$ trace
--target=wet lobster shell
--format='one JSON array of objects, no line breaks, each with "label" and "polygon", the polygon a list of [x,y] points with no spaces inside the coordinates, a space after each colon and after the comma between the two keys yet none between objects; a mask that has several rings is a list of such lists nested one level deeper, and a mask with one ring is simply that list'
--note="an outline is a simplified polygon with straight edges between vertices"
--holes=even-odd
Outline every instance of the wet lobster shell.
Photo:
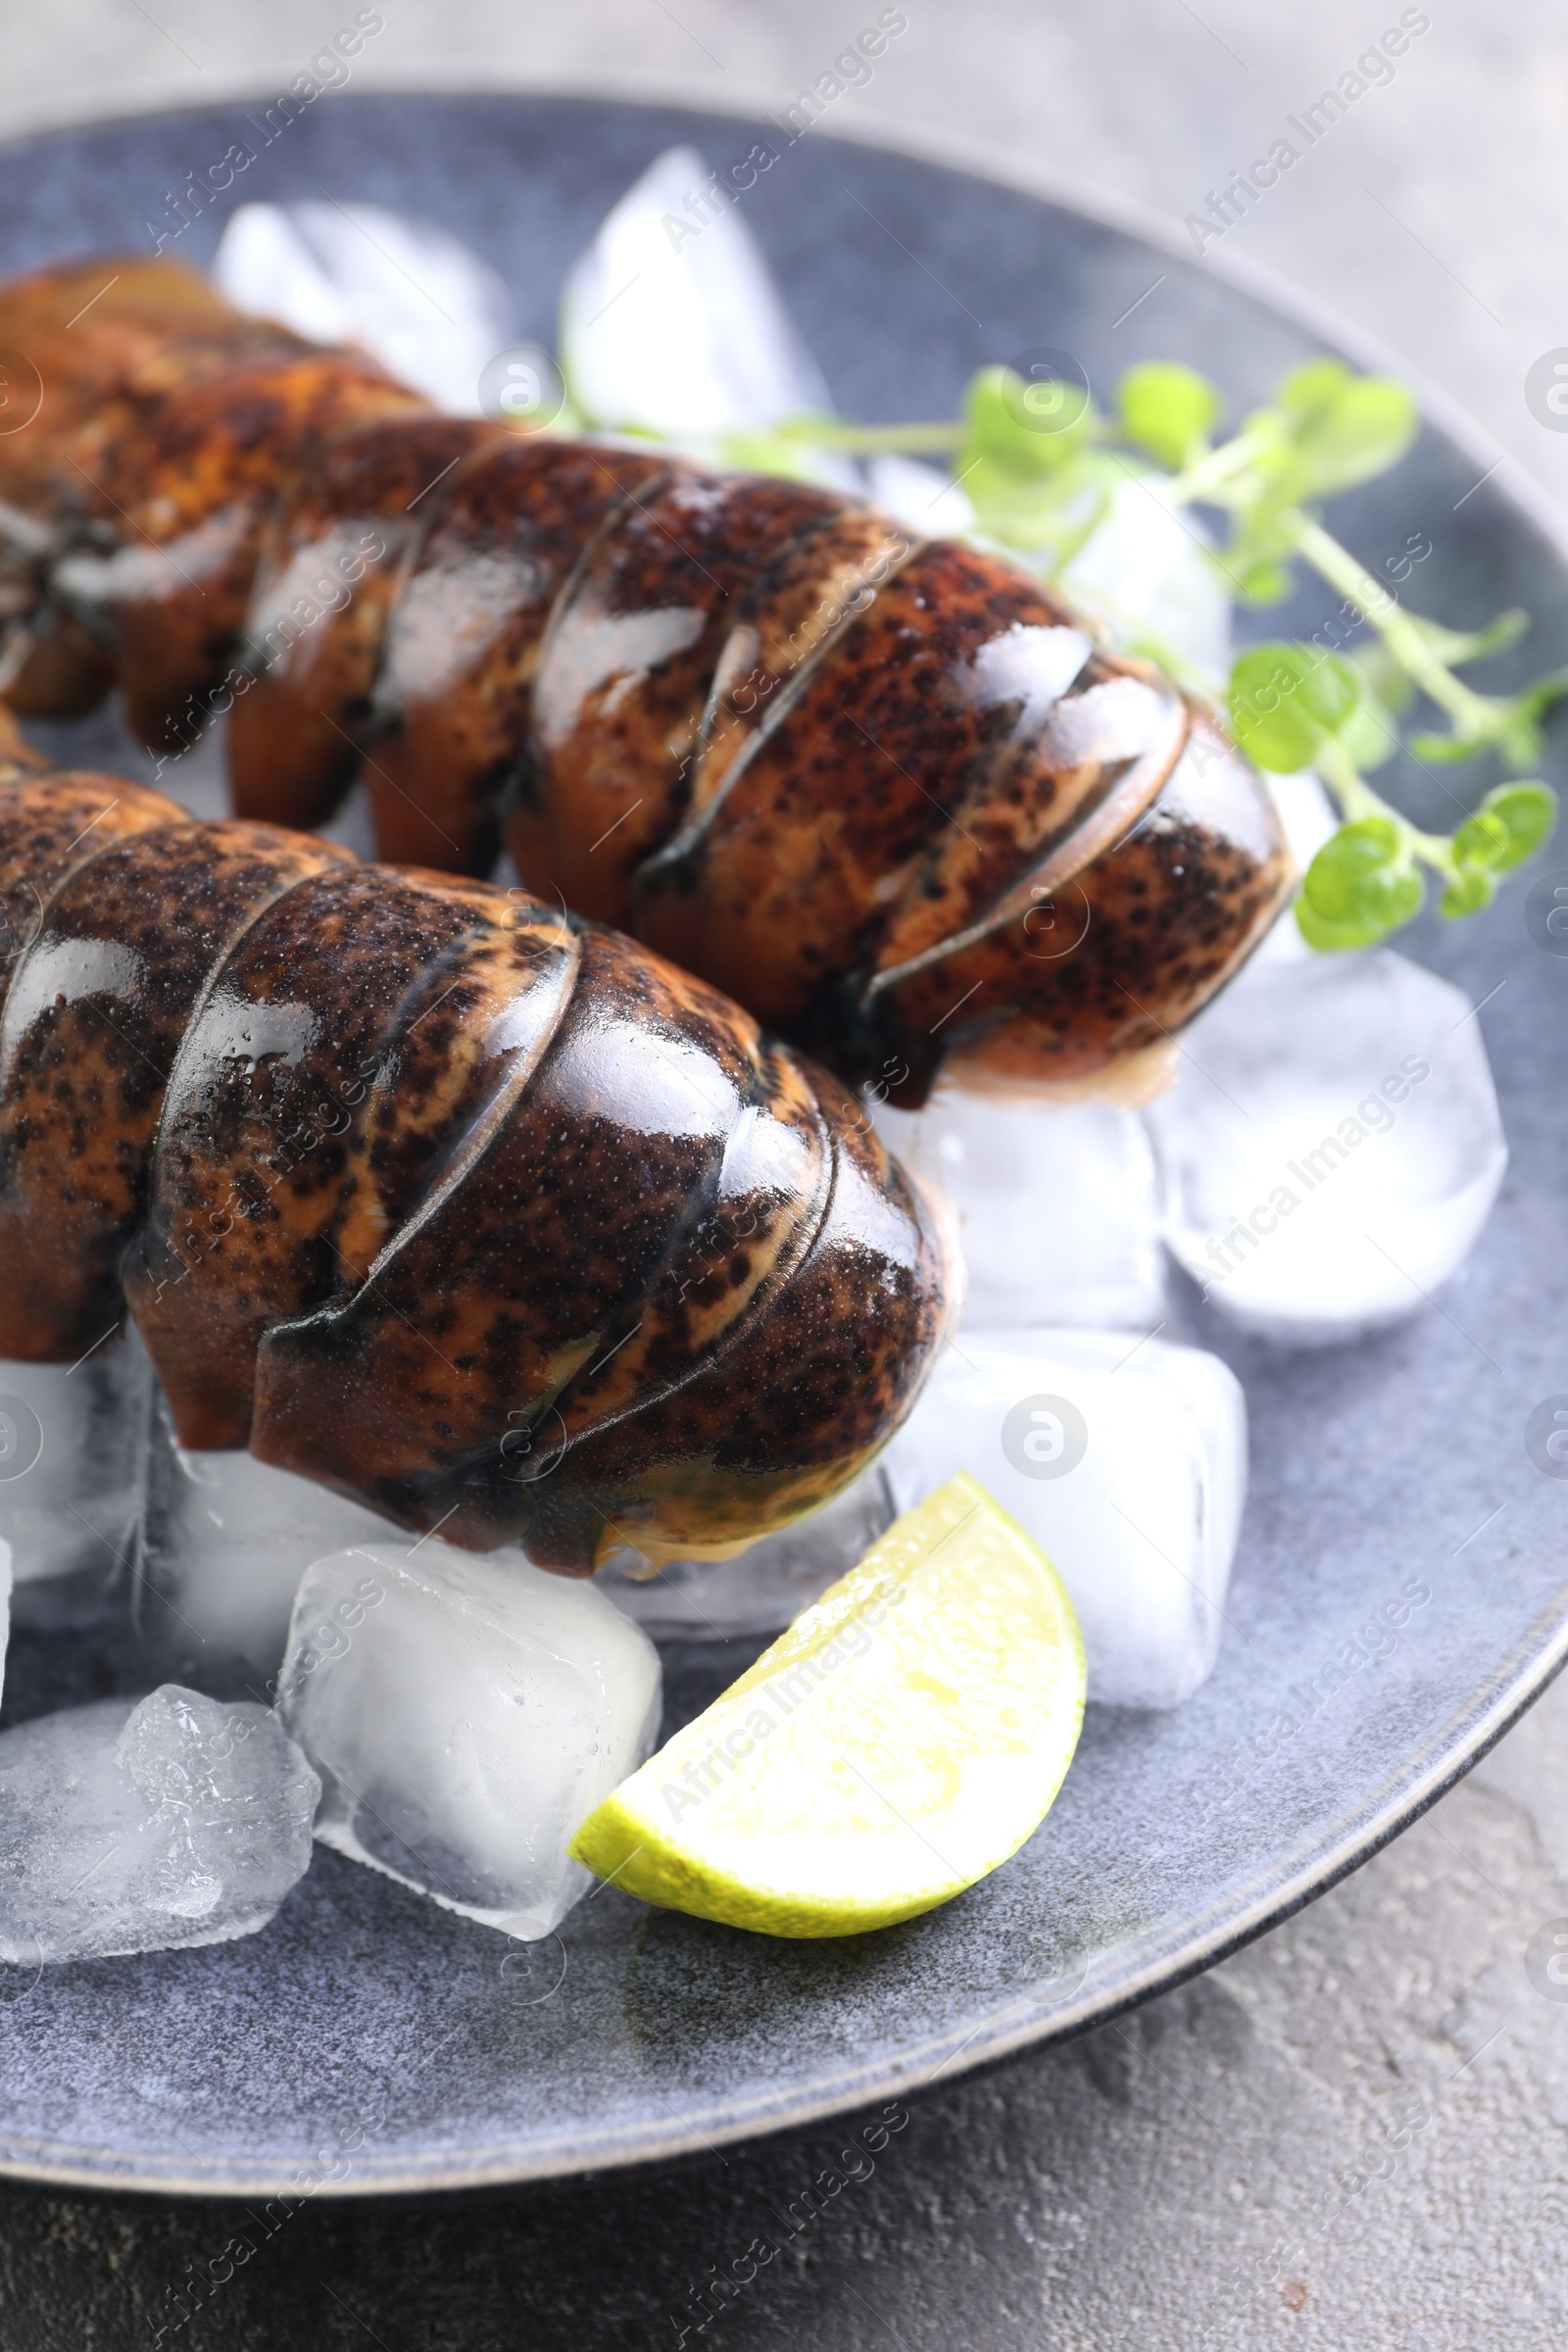
[{"label": "wet lobster shell", "polygon": [[938,1220],[841,1083],[763,1035],[745,1011],[635,941],[491,884],[421,869],[360,864],[334,844],[263,823],[200,823],[158,792],[112,776],[46,772],[13,740],[0,762],[0,1357],[74,1361],[135,1318],[188,1446],[237,1446],[337,1488],[404,1525],[481,1549],[521,1541],[539,1563],[580,1574],[624,1544],[650,1559],[730,1551],[808,1511],[858,1474],[904,1415],[941,1343],[952,1297],[950,1253]]},{"label": "wet lobster shell", "polygon": [[1285,898],[1290,868],[1271,801],[1220,729],[1152,666],[1105,649],[1062,602],[1004,560],[952,543],[924,542],[862,502],[798,483],[709,471],[648,451],[522,437],[490,422],[439,416],[358,354],[325,351],[231,311],[179,264],[106,259],[0,288],[0,342],[25,358],[43,390],[34,422],[0,441],[0,615],[14,624],[1,681],[27,711],[81,710],[118,678],[149,748],[175,754],[212,714],[227,712],[235,808],[249,819],[317,825],[363,773],[383,855],[461,874],[488,872],[503,842],[538,896],[628,929],[735,997],[772,1028],[898,1103],[918,1103],[944,1067],[1006,1085],[1102,1088],[1157,1052],[1245,958]]}]

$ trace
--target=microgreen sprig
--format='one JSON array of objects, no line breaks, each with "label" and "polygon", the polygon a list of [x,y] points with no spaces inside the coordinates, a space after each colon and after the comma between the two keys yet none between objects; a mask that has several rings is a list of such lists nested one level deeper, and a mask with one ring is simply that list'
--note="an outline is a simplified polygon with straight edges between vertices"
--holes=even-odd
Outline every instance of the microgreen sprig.
[{"label": "microgreen sprig", "polygon": [[1357,765],[1357,744],[1371,732],[1375,746],[1383,722],[1369,719],[1369,689],[1352,662],[1309,645],[1289,642],[1254,647],[1238,659],[1230,677],[1229,713],[1237,740],[1256,765],[1279,773],[1314,768],[1336,796],[1346,821],[1313,858],[1296,908],[1298,927],[1311,945],[1324,951],[1368,945],[1411,919],[1426,900],[1423,866],[1443,881],[1442,910],[1451,918],[1476,912],[1491,902],[1498,878],[1527,859],[1549,834],[1555,817],[1555,796],[1536,780],[1496,786],[1451,836],[1433,835],[1415,827],[1377,794]]},{"label": "microgreen sprig", "polygon": [[1552,830],[1556,802],[1548,787],[1534,779],[1501,783],[1447,836],[1417,829],[1365,780],[1400,747],[1399,719],[1419,692],[1447,721],[1408,739],[1418,760],[1452,761],[1490,752],[1515,779],[1540,760],[1544,714],[1568,689],[1568,670],[1553,670],[1512,696],[1479,693],[1457,671],[1516,641],[1529,617],[1513,611],[1480,631],[1460,632],[1407,610],[1387,579],[1379,579],[1322,526],[1317,503],[1376,477],[1404,456],[1419,422],[1405,388],[1323,359],[1294,369],[1227,441],[1213,438],[1224,405],[1216,385],[1181,363],[1145,363],[1122,376],[1111,416],[1099,412],[1083,385],[993,366],[971,379],[959,418],[875,427],[806,416],[749,440],[736,461],[793,473],[811,448],[856,456],[895,453],[950,457],[983,542],[1006,550],[1054,582],[1094,534],[1128,478],[1143,480],[1171,511],[1198,506],[1224,518],[1226,536],[1211,556],[1238,603],[1266,607],[1290,593],[1294,565],[1304,563],[1335,590],[1371,636],[1352,656],[1289,642],[1253,647],[1236,662],[1224,696],[1239,742],[1259,766],[1285,772],[1313,767],[1337,802],[1344,823],[1311,861],[1296,909],[1302,935],[1320,950],[1360,948],[1407,922],[1424,904],[1429,871],[1441,881],[1443,913],[1462,917],[1490,904],[1499,878],[1529,858]]}]

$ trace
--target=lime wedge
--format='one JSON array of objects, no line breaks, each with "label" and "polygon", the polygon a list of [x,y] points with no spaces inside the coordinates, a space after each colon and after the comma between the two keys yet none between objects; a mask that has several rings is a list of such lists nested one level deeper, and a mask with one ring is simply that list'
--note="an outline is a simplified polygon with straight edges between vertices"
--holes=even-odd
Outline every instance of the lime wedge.
[{"label": "lime wedge", "polygon": [[1070,1601],[1051,1562],[972,1477],[962,1472],[904,1516],[716,1701],[621,1785],[578,1829],[570,1850],[600,1876],[651,1903],[790,1938],[839,1936],[889,1925],[941,1904],[996,1868],[1030,1837],[1054,1799],[1079,1738],[1087,1674],[1082,1640]]}]

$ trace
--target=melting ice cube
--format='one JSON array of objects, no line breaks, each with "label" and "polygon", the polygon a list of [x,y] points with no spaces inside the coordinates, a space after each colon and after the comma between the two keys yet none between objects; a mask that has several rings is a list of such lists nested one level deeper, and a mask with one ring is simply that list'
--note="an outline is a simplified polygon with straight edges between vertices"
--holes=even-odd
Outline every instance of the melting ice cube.
[{"label": "melting ice cube", "polygon": [[891,1149],[942,1187],[957,1208],[969,1288],[961,1328],[978,1332],[1065,1324],[1148,1329],[1161,1319],[1164,1285],[1156,1171],[1147,1136],[1136,1114],[1105,1104],[1059,1106],[1022,1097],[1002,1099],[948,1085],[913,1114],[879,1105],[875,1123]]},{"label": "melting ice cube", "polygon": [[592,1585],[538,1571],[517,1551],[474,1556],[428,1538],[412,1547],[383,1542],[318,1559],[299,1589],[281,1680],[279,1714],[321,1774],[324,1793],[317,1834],[324,1842],[465,1914],[525,1940],[546,1936],[590,1884],[589,1874],[566,1854],[567,1841],[587,1813],[651,1753],[661,1715],[661,1667],[650,1641]]},{"label": "melting ice cube", "polygon": [[184,1947],[232,1939],[263,1928],[308,1865],[319,1780],[270,1713],[255,1704],[224,1705],[171,1685],[138,1701],[118,1697],[37,1719],[0,1735],[0,1960],[20,1964]]},{"label": "melting ice cube", "polygon": [[287,207],[245,203],[228,218],[212,270],[220,291],[237,307],[274,318],[315,341],[359,343],[404,381],[455,414],[479,414],[479,377],[510,332],[512,305],[504,280],[466,247],[442,230],[376,206],[307,200]]},{"label": "melting ice cube", "polygon": [[828,410],[827,386],[784,309],[764,259],[728,191],[719,189],[696,149],[676,146],[658,158],[612,209],[564,283],[561,307],[561,361],[573,396],[593,423],[678,435],[721,434],[769,425],[796,412]]},{"label": "melting ice cube", "polygon": [[832,1583],[852,1569],[897,1515],[879,1465],[855,1481],[844,1494],[809,1517],[723,1561],[671,1561],[655,1576],[638,1575],[630,1554],[601,1570],[598,1583],[618,1608],[653,1634],[705,1641],[781,1632]]},{"label": "melting ice cube", "polygon": [[[1259,777],[1279,815],[1293,865],[1298,875],[1303,877],[1318,850],[1335,834],[1341,817],[1322,783],[1311,769],[1286,773],[1258,770]],[[1249,969],[1262,962],[1284,961],[1298,962],[1321,954],[1308,946],[1297,923],[1294,899],[1276,920],[1252,956]]]},{"label": "melting ice cube", "polygon": [[11,1546],[15,1579],[14,1613],[19,1624],[77,1625],[101,1613],[116,1576],[124,1574],[134,1538],[147,1409],[147,1366],[140,1346],[132,1342],[106,1348],[74,1365],[0,1361],[0,1537]]},{"label": "melting ice cube", "polygon": [[1173,658],[1183,672],[1216,695],[1223,687],[1231,667],[1231,592],[1202,538],[1201,526],[1190,513],[1176,514],[1162,494],[1159,477],[1128,477],[1115,487],[1105,516],[1062,570],[1059,584],[1068,598],[1106,621],[1120,639],[1158,657]]},{"label": "melting ice cube", "polygon": [[871,459],[865,470],[871,501],[921,537],[963,536],[977,528],[977,514],[966,493],[951,476],[924,463],[896,454],[882,454]]},{"label": "melting ice cube", "polygon": [[1163,1173],[1167,1245],[1217,1309],[1265,1336],[1298,1344],[1327,1344],[1414,1314],[1468,1254],[1493,1205],[1508,1156],[1479,1021],[1464,993],[1399,955],[1384,949],[1365,955],[1313,955],[1250,967],[1188,1031],[1178,1086],[1146,1113]]},{"label": "melting ice cube", "polygon": [[261,1698],[282,1660],[293,1600],[308,1565],[325,1551],[386,1535],[386,1521],[325,1488],[238,1451],[190,1453],[178,1446],[161,1397],[152,1418],[145,1503],[137,1551],[136,1621],[144,1649],[163,1673],[220,1692],[250,1689]]},{"label": "melting ice cube", "polygon": [[1058,1330],[1003,1338],[961,1337],[944,1355],[911,1415],[882,1457],[898,1508],[906,1510],[961,1468],[970,1471],[1047,1551],[1068,1589],[1085,1635],[1091,1699],[1137,1707],[1170,1706],[1189,1695],[1213,1670],[1245,1494],[1247,1458],[1245,1397],[1229,1368],[1205,1351],[1117,1333]]}]

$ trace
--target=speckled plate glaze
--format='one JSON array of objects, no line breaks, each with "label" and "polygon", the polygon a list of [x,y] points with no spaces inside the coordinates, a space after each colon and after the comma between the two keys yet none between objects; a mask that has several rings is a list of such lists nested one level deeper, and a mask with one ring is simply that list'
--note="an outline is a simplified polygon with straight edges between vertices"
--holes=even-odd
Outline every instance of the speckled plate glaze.
[{"label": "speckled plate glaze", "polygon": [[[1568,963],[1533,944],[1518,884],[1489,915],[1448,934],[1431,921],[1401,942],[1481,999],[1514,1160],[1499,1205],[1462,1286],[1399,1333],[1357,1348],[1294,1357],[1232,1340],[1188,1300],[1174,1318],[1243,1375],[1251,1409],[1253,1481],[1218,1671],[1200,1695],[1168,1716],[1093,1709],[1061,1799],[1023,1853],[939,1914],[857,1941],[784,1945],[645,1909],[611,1887],[577,1908],[559,1940],[520,1948],[324,1851],[264,1935],[208,1950],[67,1967],[0,1984],[0,2170],[50,2180],[266,2195],[290,2184],[345,2193],[514,2180],[674,2155],[897,2094],[1087,2026],[1209,1964],[1351,1870],[1465,1770],[1553,1675],[1568,1652],[1567,1487],[1535,1469],[1523,1444],[1531,1409],[1568,1386],[1568,1251],[1562,1208],[1568,1119]],[[1074,353],[1102,391],[1136,358],[1181,356],[1221,378],[1237,411],[1263,396],[1283,367],[1346,337],[1227,264],[1222,271],[1088,204],[1049,200],[928,161],[812,133],[767,172],[745,202],[845,411],[867,416],[946,413],[973,367],[1044,344]],[[548,337],[561,273],[612,200],[662,147],[691,138],[719,169],[750,152],[753,124],[627,105],[535,97],[366,97],[326,96],[263,151],[229,198],[317,194],[386,202],[446,224],[501,268],[517,294],[519,333]],[[1421,593],[1459,624],[1522,602],[1535,612],[1537,668],[1568,648],[1568,575],[1550,529],[1484,476],[1491,457],[1434,404],[1421,445],[1395,476],[1341,506],[1334,522],[1369,562],[1421,529],[1434,543]],[[137,239],[139,221],[246,130],[238,108],[98,125],[0,153],[0,269]],[[8,1721],[111,1688],[132,1670],[108,1639],[22,1636],[6,1696]],[[1342,1683],[1320,1673],[1410,1579],[1430,1595]],[[738,1649],[722,1669],[671,1658],[671,1719],[691,1713],[746,1660]],[[1266,625],[1312,631],[1331,600],[1308,591]],[[1414,769],[1394,786],[1422,816],[1437,788]],[[218,233],[211,211],[180,241],[203,260]],[[90,753],[86,732],[56,731],[61,752]]]}]

